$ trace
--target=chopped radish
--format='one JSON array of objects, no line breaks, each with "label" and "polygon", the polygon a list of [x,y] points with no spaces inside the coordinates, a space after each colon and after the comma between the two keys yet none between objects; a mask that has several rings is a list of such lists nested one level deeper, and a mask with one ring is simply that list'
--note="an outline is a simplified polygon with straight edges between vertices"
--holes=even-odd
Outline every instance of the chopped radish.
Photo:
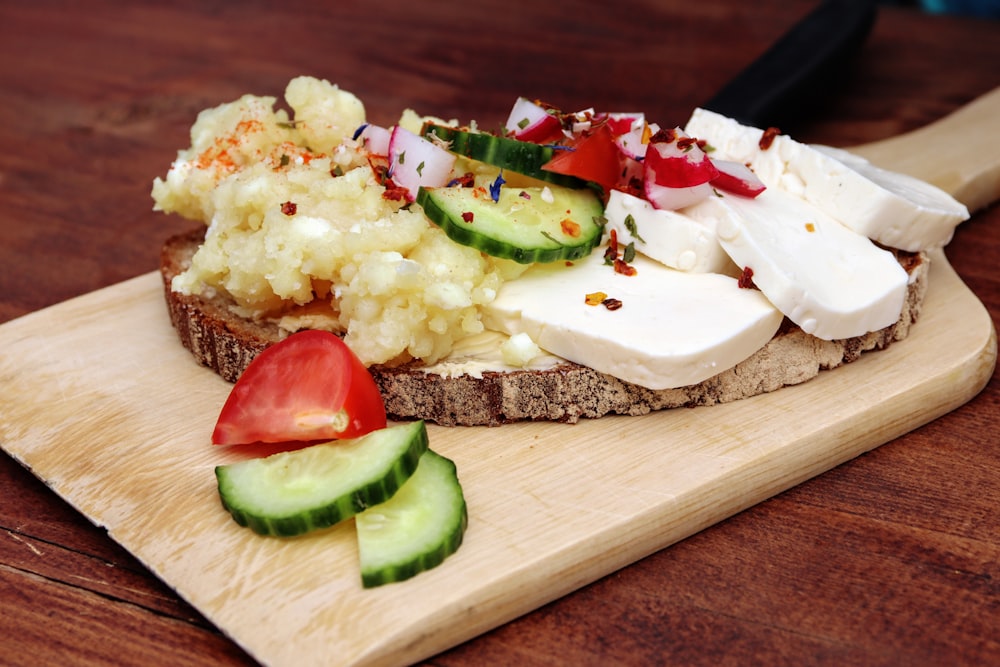
[{"label": "chopped radish", "polygon": [[712,195],[713,189],[709,182],[687,187],[670,187],[660,185],[650,180],[646,180],[644,184],[644,196],[656,209],[667,210],[677,210],[694,204]]},{"label": "chopped radish", "polygon": [[387,156],[388,154],[391,131],[392,130],[379,126],[368,123],[358,134],[357,139],[370,154]]},{"label": "chopped radish", "polygon": [[644,158],[648,143],[643,140],[648,130],[644,115],[640,114],[610,114],[608,123],[615,138],[615,142],[621,152],[626,156],[633,159],[640,160]]},{"label": "chopped radish", "polygon": [[571,135],[576,136],[588,132],[594,127],[596,121],[602,119],[604,114],[597,114],[594,108],[588,108],[576,112],[570,115],[571,123]]},{"label": "chopped radish", "polygon": [[389,175],[396,185],[407,190],[407,200],[414,201],[419,186],[438,187],[446,185],[450,178],[452,168],[456,159],[455,155],[428,140],[400,127],[395,126],[390,137],[388,150],[390,161]]},{"label": "chopped radish", "polygon": [[719,171],[719,175],[711,181],[712,185],[726,191],[736,194],[751,197],[755,197],[766,189],[765,185],[747,165],[733,161],[712,159],[713,163]]},{"label": "chopped radish", "polygon": [[618,136],[627,133],[635,127],[645,122],[643,113],[631,113],[615,112],[607,114],[607,123],[613,135]]},{"label": "chopped radish", "polygon": [[678,188],[689,187],[707,183],[718,176],[719,171],[697,143],[697,142],[678,128],[672,131],[659,134],[661,140],[654,139],[647,147],[645,159],[645,180],[654,182],[659,185]]},{"label": "chopped radish", "polygon": [[512,108],[505,127],[517,140],[539,143],[551,142],[561,134],[561,123],[558,117],[550,113],[540,105],[523,97],[519,97]]}]

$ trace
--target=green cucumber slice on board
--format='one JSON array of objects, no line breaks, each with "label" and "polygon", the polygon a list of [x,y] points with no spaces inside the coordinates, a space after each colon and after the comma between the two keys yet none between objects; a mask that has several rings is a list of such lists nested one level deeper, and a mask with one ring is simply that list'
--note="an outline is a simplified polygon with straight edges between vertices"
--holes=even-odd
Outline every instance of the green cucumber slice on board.
[{"label": "green cucumber slice on board", "polygon": [[459,548],[467,525],[467,507],[454,462],[428,449],[421,458],[416,471],[392,498],[355,516],[363,587],[369,588],[407,579],[438,565]]},{"label": "green cucumber slice on board", "polygon": [[358,438],[314,445],[301,449],[219,466],[215,470],[222,504],[239,524],[261,534],[288,537],[331,526],[390,498],[412,475],[428,446],[427,430],[422,420],[371,432]]},{"label": "green cucumber slice on board", "polygon": [[500,188],[496,202],[484,188],[449,187],[420,189],[415,200],[423,209],[426,216],[443,230],[455,242],[475,248],[491,256],[513,260],[520,263],[547,262],[578,259],[589,254],[601,241],[604,223],[604,206],[595,193],[588,189],[571,189],[552,186],[543,188]]},{"label": "green cucumber slice on board", "polygon": [[559,149],[552,146],[523,141],[482,132],[478,132],[428,123],[422,128],[422,135],[426,137],[436,137],[449,143],[448,148],[453,153],[556,185],[571,188],[582,188],[587,186],[587,182],[577,177],[544,170],[542,166],[551,160]]}]

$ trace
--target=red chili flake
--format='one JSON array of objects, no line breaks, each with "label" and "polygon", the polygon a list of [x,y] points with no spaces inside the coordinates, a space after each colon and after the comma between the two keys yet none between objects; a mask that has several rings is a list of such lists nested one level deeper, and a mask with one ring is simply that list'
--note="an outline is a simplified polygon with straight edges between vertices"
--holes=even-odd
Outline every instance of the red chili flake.
[{"label": "red chili flake", "polygon": [[474,187],[474,176],[472,172],[467,172],[461,176],[454,178],[447,183],[447,187]]},{"label": "red chili flake", "polygon": [[618,248],[617,233],[615,229],[611,229],[609,235],[608,245],[604,255],[605,263],[611,265],[618,257]]},{"label": "red chili flake", "polygon": [[473,223],[474,215],[472,211],[467,211],[462,213],[461,218],[467,223]]},{"label": "red chili flake", "polygon": [[565,219],[559,224],[564,235],[574,238],[580,237],[581,232],[581,226],[573,220]]},{"label": "red chili flake", "polygon": [[605,307],[608,311],[614,311],[620,309],[623,305],[622,301],[618,299],[614,298],[606,298],[601,302]]},{"label": "red chili flake", "polygon": [[686,151],[698,145],[698,139],[691,137],[681,137],[677,139],[677,145],[680,150]]},{"label": "red chili flake", "polygon": [[385,184],[385,190],[382,195],[383,199],[391,201],[403,201],[407,199],[408,189],[397,185],[390,179],[386,179]]},{"label": "red chili flake", "polygon": [[621,259],[615,259],[613,264],[615,273],[627,276],[632,276],[636,275],[637,271],[634,266],[631,265]]},{"label": "red chili flake", "polygon": [[675,141],[677,137],[675,128],[662,128],[649,138],[649,143],[669,143]]},{"label": "red chili flake", "polygon": [[781,134],[780,130],[775,127],[768,127],[763,133],[759,142],[759,148],[762,150],[766,150],[770,147],[777,136]]},{"label": "red chili flake", "polygon": [[287,216],[292,216],[296,214],[297,210],[297,205],[293,202],[287,201],[281,204],[281,212]]},{"label": "red chili flake", "polygon": [[806,222],[808,223],[805,223],[805,227],[806,231],[811,233],[815,232],[816,228],[814,223],[810,222]]},{"label": "red chili flake", "polygon": [[748,266],[743,269],[741,276],[738,278],[738,287],[742,289],[756,289],[756,286],[753,281],[754,271]]},{"label": "red chili flake", "polygon": [[529,200],[531,199],[531,195],[527,192],[523,190],[521,191],[520,191],[518,195],[519,197],[524,199]]}]

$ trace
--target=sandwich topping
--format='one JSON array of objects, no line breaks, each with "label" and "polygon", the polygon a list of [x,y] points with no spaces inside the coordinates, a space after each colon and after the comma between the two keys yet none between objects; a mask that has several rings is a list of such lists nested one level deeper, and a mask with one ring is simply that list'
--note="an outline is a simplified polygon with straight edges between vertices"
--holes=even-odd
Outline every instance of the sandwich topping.
[{"label": "sandwich topping", "polygon": [[462,355],[483,340],[504,340],[499,370],[568,360],[650,389],[678,387],[703,381],[749,357],[771,339],[786,318],[814,337],[830,340],[862,335],[896,323],[903,306],[909,279],[892,249],[914,252],[942,246],[969,212],[947,194],[915,179],[881,170],[846,152],[802,144],[773,130],[747,127],[703,109],[696,110],[685,127],[662,128],[639,113],[561,112],[539,102],[517,99],[503,131],[490,132],[405,111],[396,125],[386,129],[368,123],[361,100],[325,81],[300,76],[289,83],[284,96],[291,113],[275,108],[275,98],[248,96],[201,113],[191,131],[191,144],[153,186],[154,207],[205,223],[205,242],[171,287],[180,294],[225,294],[243,318],[273,321],[285,330],[323,329],[339,333],[365,365],[421,362],[428,368],[475,368]]}]

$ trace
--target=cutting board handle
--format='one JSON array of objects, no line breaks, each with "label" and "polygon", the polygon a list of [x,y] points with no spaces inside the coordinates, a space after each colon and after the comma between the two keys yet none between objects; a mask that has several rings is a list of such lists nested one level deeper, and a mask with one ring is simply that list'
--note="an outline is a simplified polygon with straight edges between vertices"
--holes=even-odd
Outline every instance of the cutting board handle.
[{"label": "cutting board handle", "polygon": [[875,165],[914,176],[942,188],[968,207],[971,213],[981,209],[1000,199],[1000,87],[976,99],[947,116],[924,127],[887,139],[854,147],[848,150],[867,159]]}]

